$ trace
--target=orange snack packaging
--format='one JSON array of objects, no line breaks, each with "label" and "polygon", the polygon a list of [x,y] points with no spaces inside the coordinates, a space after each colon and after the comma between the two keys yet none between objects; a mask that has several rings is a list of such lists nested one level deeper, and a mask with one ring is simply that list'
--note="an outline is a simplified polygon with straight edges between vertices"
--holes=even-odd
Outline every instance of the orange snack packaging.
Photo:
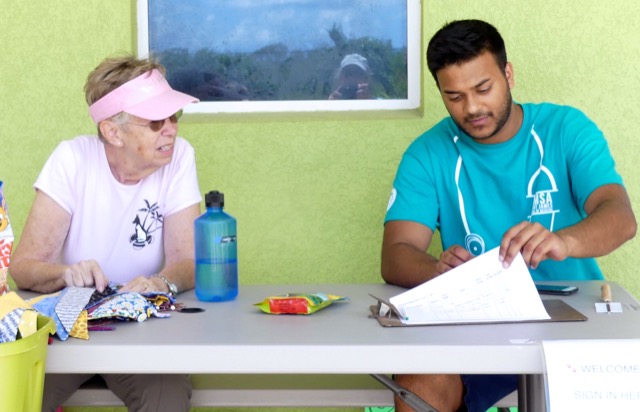
[{"label": "orange snack packaging", "polygon": [[349,298],[329,294],[319,293],[308,294],[298,293],[289,293],[284,295],[272,296],[266,298],[262,301],[255,304],[265,313],[274,314],[299,314],[306,315],[311,314],[321,309],[326,307],[335,302],[344,302],[349,300]]}]

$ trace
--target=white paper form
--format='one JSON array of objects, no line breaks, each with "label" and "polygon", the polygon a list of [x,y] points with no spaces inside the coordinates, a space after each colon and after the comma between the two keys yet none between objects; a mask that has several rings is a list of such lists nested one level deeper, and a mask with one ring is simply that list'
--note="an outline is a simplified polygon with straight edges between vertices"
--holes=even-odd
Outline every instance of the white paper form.
[{"label": "white paper form", "polygon": [[519,254],[509,267],[505,269],[499,259],[499,248],[495,248],[441,275],[405,292],[388,299],[403,316],[400,320],[405,324],[481,323],[507,321],[544,320],[550,318],[544,307],[522,256]]},{"label": "white paper form", "polygon": [[640,340],[564,340],[560,341],[542,341],[545,356],[548,410],[553,411],[577,411],[586,412],[617,411],[640,412]]}]

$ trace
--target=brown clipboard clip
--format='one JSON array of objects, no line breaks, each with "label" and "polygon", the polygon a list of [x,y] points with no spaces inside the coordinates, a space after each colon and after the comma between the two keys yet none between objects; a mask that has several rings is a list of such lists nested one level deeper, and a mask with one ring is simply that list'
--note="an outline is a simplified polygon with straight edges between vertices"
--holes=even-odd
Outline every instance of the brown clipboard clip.
[{"label": "brown clipboard clip", "polygon": [[374,315],[378,318],[386,318],[390,319],[394,318],[398,320],[405,318],[398,309],[392,304],[387,300],[377,297],[369,293],[369,296],[373,297],[378,302],[376,306]]}]

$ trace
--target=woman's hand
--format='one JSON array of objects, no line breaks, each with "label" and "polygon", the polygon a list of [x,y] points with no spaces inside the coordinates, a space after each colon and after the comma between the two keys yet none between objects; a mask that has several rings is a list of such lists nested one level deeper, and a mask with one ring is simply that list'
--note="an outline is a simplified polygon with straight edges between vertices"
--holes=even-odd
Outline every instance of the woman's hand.
[{"label": "woman's hand", "polygon": [[160,278],[156,276],[150,277],[139,276],[126,283],[119,291],[126,292],[135,292],[142,293],[157,292],[168,293],[168,287]]},{"label": "woman's hand", "polygon": [[104,274],[99,264],[94,260],[84,260],[69,266],[64,270],[63,277],[66,286],[85,287],[94,287],[102,293],[108,284],[108,279]]}]

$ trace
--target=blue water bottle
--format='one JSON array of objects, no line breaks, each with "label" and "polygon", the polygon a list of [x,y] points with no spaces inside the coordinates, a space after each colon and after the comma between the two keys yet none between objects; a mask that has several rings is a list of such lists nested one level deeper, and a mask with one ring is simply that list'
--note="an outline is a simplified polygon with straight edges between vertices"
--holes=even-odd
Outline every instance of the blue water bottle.
[{"label": "blue water bottle", "polygon": [[194,225],[196,270],[195,275],[195,292],[198,299],[202,301],[218,302],[232,300],[238,295],[237,245],[236,236],[237,225],[236,219],[223,211],[224,203],[224,194],[218,191],[210,191],[205,197],[206,212],[195,220]]}]

